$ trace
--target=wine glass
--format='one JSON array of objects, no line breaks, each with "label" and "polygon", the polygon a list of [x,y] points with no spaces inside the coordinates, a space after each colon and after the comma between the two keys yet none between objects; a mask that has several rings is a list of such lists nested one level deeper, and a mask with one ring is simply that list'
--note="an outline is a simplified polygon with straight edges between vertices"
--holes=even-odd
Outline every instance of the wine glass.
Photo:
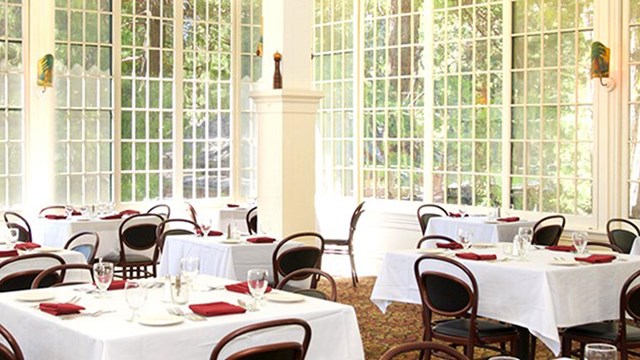
[{"label": "wine glass", "polygon": [[192,286],[199,272],[199,257],[183,257],[180,261],[180,265],[181,275],[188,285]]},{"label": "wine glass", "polygon": [[471,237],[472,237],[470,232],[462,228],[458,228],[457,233],[458,238],[458,242],[463,246],[464,250],[465,250],[469,249],[471,241]]},{"label": "wine glass", "polygon": [[101,297],[106,295],[106,292],[111,283],[113,279],[113,269],[114,271],[113,263],[107,262],[98,262],[93,265],[93,270],[95,283],[99,291]]},{"label": "wine glass", "polygon": [[459,213],[461,218],[464,218],[467,212],[467,207],[465,205],[461,204],[459,207]]},{"label": "wine glass", "polygon": [[127,280],[125,284],[125,298],[128,305],[132,312],[131,318],[127,321],[134,321],[138,316],[138,310],[142,308],[142,307],[146,301],[147,295],[147,288],[140,283],[136,281]]},{"label": "wine glass", "polygon": [[521,238],[523,240],[524,246],[526,246],[528,250],[531,245],[533,233],[533,229],[530,227],[519,227],[518,230],[518,234]]},{"label": "wine glass", "polygon": [[211,229],[212,223],[210,218],[205,218],[200,225],[202,232],[202,237],[207,237],[210,229]]},{"label": "wine glass", "polygon": [[573,232],[572,237],[573,244],[579,254],[584,254],[587,245],[588,239],[587,233],[585,232]]},{"label": "wine glass", "polygon": [[584,354],[584,360],[617,360],[617,348],[614,346],[609,344],[595,343],[585,345]]},{"label": "wine glass", "polygon": [[74,209],[75,208],[71,205],[65,205],[65,214],[67,219],[71,219],[73,215]]},{"label": "wine glass", "polygon": [[18,241],[20,234],[19,230],[15,228],[8,228],[9,238],[9,240],[11,244],[14,244]]},{"label": "wine glass", "polygon": [[261,269],[249,269],[247,276],[247,281],[249,290],[254,300],[254,308],[256,311],[259,307],[263,296],[266,290],[268,282],[268,274],[267,270]]}]

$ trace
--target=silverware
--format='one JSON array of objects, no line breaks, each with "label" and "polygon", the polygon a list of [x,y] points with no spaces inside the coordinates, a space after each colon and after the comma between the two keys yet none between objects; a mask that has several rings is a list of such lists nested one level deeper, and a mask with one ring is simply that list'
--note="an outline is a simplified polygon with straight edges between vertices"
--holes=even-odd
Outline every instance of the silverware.
[{"label": "silverware", "polygon": [[184,317],[190,320],[195,321],[207,321],[206,317],[196,314],[192,312],[184,312],[181,308],[177,307],[172,307],[167,309],[169,313],[177,316]]},{"label": "silverware", "polygon": [[90,312],[77,313],[73,314],[65,315],[60,316],[61,319],[66,320],[74,319],[80,317],[98,317],[104,314],[115,312],[115,310],[96,310],[98,311]]}]

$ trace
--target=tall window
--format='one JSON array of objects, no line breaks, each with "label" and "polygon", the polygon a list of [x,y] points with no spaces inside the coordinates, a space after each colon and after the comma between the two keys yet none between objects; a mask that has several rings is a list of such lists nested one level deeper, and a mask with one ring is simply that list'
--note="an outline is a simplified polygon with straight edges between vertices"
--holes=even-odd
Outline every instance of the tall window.
[{"label": "tall window", "polygon": [[628,106],[629,116],[629,168],[630,172],[629,185],[629,216],[635,218],[640,218],[640,3],[632,1],[628,4],[629,8],[629,56],[628,60],[629,66],[629,102]]},{"label": "tall window", "polygon": [[23,109],[24,105],[23,62],[23,8],[20,1],[10,0],[2,0],[0,4],[0,206],[9,207],[22,204],[23,181],[24,177],[24,116]]}]

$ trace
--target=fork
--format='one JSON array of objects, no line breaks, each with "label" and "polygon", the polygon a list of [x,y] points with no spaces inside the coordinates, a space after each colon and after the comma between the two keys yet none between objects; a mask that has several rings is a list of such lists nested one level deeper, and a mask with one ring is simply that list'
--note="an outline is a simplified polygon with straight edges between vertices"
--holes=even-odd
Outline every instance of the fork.
[{"label": "fork", "polygon": [[206,317],[194,313],[188,312],[184,312],[181,308],[177,307],[171,307],[173,308],[168,308],[168,312],[174,315],[181,316],[193,321],[206,321]]},{"label": "fork", "polygon": [[78,313],[60,316],[61,319],[65,320],[74,319],[78,317],[84,317],[82,316],[93,317],[98,317],[104,314],[114,312],[114,310],[101,310],[103,309],[92,312]]}]

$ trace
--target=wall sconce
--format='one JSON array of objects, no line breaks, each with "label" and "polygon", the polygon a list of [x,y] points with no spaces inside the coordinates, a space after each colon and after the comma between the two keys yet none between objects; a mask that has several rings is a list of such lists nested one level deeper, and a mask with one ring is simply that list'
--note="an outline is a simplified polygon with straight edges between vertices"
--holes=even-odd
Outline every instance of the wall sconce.
[{"label": "wall sconce", "polygon": [[38,60],[37,67],[37,86],[41,87],[43,88],[42,92],[44,93],[48,87],[53,87],[53,78],[54,58],[52,54],[47,54]]},{"label": "wall sconce", "polygon": [[591,79],[599,78],[601,86],[605,87],[606,91],[611,92],[615,87],[615,81],[609,77],[610,53],[610,49],[600,42],[597,41],[592,43],[591,50]]}]

